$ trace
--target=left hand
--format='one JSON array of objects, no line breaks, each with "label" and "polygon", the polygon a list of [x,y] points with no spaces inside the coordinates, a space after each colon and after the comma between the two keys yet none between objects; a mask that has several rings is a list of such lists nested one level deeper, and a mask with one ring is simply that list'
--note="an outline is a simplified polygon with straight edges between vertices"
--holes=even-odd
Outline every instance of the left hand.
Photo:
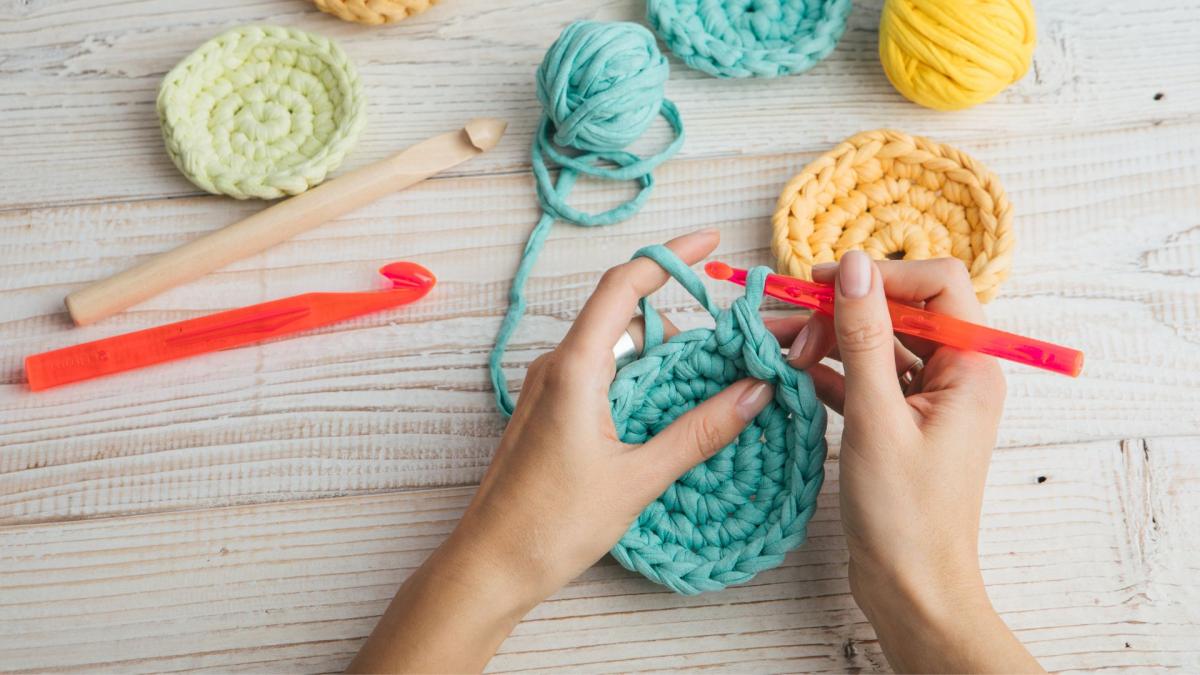
[{"label": "left hand", "polygon": [[[530,595],[541,600],[598,561],[621,537],[641,511],[685,471],[724,448],[763,409],[773,394],[771,386],[753,379],[742,380],[682,416],[644,445],[630,445],[619,440],[611,417],[608,390],[616,372],[612,348],[626,329],[640,342],[640,322],[631,323],[639,299],[658,289],[670,278],[655,262],[641,257],[608,270],[559,347],[532,362],[512,418],[481,486],[454,534],[471,538],[505,561],[525,579]],[[666,244],[688,264],[704,259],[719,244],[719,233],[712,229],[680,237]]]},{"label": "left hand", "polygon": [[[686,413],[644,445],[626,444],[617,437],[607,392],[616,372],[612,350],[623,332],[642,334],[633,320],[639,299],[663,286],[669,277],[655,262],[641,257],[608,270],[559,347],[532,362],[512,418],[477,493],[450,537],[406,582],[350,669],[368,671],[403,669],[460,671],[481,669],[512,627],[527,611],[599,560],[621,537],[641,511],[683,473],[730,444],[773,397],[772,386],[747,377]],[[689,265],[700,261],[716,248],[720,234],[714,229],[675,238],[666,245]]]}]

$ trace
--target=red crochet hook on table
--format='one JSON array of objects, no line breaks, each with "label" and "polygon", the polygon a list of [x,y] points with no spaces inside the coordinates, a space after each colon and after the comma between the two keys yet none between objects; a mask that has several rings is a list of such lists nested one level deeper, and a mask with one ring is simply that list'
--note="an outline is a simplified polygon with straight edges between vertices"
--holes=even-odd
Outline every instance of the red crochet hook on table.
[{"label": "red crochet hook on table", "polygon": [[94,341],[26,357],[25,366],[29,387],[34,391],[214,351],[245,345],[342,321],[357,316],[414,302],[427,294],[437,282],[434,275],[422,266],[409,262],[393,262],[378,271],[392,283],[391,289],[362,292],[319,292],[303,294]]},{"label": "red crochet hook on table", "polygon": [[[1081,372],[1084,356],[1082,352],[1062,346],[990,328],[889,300],[888,305],[894,331],[903,333],[960,349],[977,352],[1075,377]],[[830,316],[834,313],[834,290],[832,286],[781,275],[768,274],[764,293],[785,302],[809,308]],[[705,271],[712,278],[745,286],[747,270],[732,267],[722,262],[713,261],[706,264]]]}]

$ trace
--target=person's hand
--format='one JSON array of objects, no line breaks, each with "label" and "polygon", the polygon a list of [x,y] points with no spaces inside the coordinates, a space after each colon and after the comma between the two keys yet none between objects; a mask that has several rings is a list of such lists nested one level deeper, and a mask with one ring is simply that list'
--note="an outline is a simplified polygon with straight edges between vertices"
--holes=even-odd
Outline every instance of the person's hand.
[{"label": "person's hand", "polygon": [[[633,320],[638,300],[661,287],[670,278],[655,262],[641,257],[608,270],[558,348],[536,359],[528,370],[516,409],[479,491],[455,533],[487,549],[489,555],[506,560],[531,597],[541,600],[599,560],[619,539],[642,510],[684,472],[728,445],[765,406],[773,394],[771,386],[749,378],[738,382],[682,416],[644,445],[630,445],[617,438],[607,393],[616,371],[611,349],[626,329],[640,342],[640,322]],[[691,265],[706,257],[719,243],[719,232],[710,230],[677,238],[666,245]]]},{"label": "person's hand", "polygon": [[[984,590],[978,562],[978,533],[984,486],[1005,396],[1005,380],[994,358],[903,336],[894,338],[885,297],[976,323],[985,322],[965,268],[957,259],[873,263],[864,252],[847,252],[839,263],[814,268],[814,279],[836,285],[835,317],[790,318],[768,324],[777,337],[791,342],[788,361],[809,371],[820,399],[845,417],[839,464],[840,508],[849,554],[849,581],[855,599],[875,627],[888,658],[897,670],[1038,670],[1038,666],[995,614]],[[841,360],[845,376],[819,361],[828,355]],[[903,391],[898,376],[913,375]]]},{"label": "person's hand", "polygon": [[[632,321],[638,300],[662,286],[669,277],[653,260],[639,258],[608,270],[560,345],[530,364],[513,416],[477,493],[452,535],[407,582],[351,667],[358,670],[425,669],[457,671],[481,669],[521,615],[600,559],[619,539],[642,510],[684,472],[728,445],[769,402],[773,388],[752,378],[739,381],[682,416],[644,445],[625,444],[617,437],[607,393],[616,371],[612,349],[625,329],[640,339],[640,323]],[[666,245],[690,265],[700,261],[718,246],[719,232],[707,230],[674,239]],[[454,626],[449,633],[435,629],[440,625]]]}]

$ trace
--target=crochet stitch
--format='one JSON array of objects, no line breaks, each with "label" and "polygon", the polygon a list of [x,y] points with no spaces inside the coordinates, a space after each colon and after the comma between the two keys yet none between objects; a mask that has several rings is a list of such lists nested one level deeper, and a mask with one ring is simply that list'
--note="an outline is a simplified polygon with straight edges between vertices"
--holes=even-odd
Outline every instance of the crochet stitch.
[{"label": "crochet stitch", "polygon": [[721,78],[773,77],[805,72],[827,56],[843,35],[851,4],[850,0],[647,0],[647,19],[671,51],[692,68]]},{"label": "crochet stitch", "polygon": [[939,110],[963,109],[984,102],[1023,77],[1030,65],[1036,41],[1036,27],[1031,0],[886,0],[880,22],[878,48],[880,60],[888,79],[899,92],[916,103]]},{"label": "crochet stitch", "polygon": [[398,22],[408,17],[425,11],[435,4],[438,0],[314,0],[316,6],[322,11],[347,21],[370,25],[377,25]]},{"label": "crochet stitch", "polygon": [[634,257],[652,258],[686,288],[715,318],[715,329],[692,329],[662,343],[662,320],[644,297],[640,302],[647,330],[642,358],[620,369],[608,393],[619,438],[628,443],[643,443],[690,409],[746,375],[775,384],[774,399],[731,444],[683,475],[643,511],[611,552],[618,563],[682,594],[696,594],[746,582],[762,571],[780,565],[786,553],[803,543],[824,475],[826,412],[815,395],[808,375],[787,365],[775,337],[765,328],[759,313],[768,268],[762,265],[749,271],[745,293],[725,311],[712,305],[698,276],[664,245],[643,248]]},{"label": "crochet stitch", "polygon": [[886,129],[859,133],[812,162],[786,184],[779,197],[773,219],[772,247],[779,272],[810,279],[812,265],[839,260],[847,250],[864,250],[876,260],[897,256],[908,260],[955,256],[966,265],[979,301],[986,302],[995,297],[1009,272],[1015,239],[1012,227],[1012,207],[998,178],[966,153],[924,138]]},{"label": "crochet stitch", "polygon": [[167,74],[158,93],[157,108],[165,144],[172,161],[189,180],[206,191],[241,198],[273,199],[302,192],[324,180],[327,174],[337,168],[357,141],[365,122],[365,104],[357,72],[340,48],[331,40],[295,29],[249,25],[227,31],[200,46]]},{"label": "crochet stitch", "polygon": [[[537,95],[544,111],[533,141],[531,161],[542,214],[527,242],[509,293],[509,307],[499,330],[495,346],[489,358],[489,368],[498,407],[507,416],[514,410],[502,367],[503,354],[522,317],[526,304],[523,289],[553,224],[558,218],[586,227],[614,224],[634,215],[649,196],[653,183],[652,170],[679,150],[684,139],[683,126],[675,105],[664,97],[663,86],[669,76],[669,66],[655,44],[653,34],[637,24],[590,22],[571,23],[549,49],[536,74]],[[602,213],[587,213],[573,208],[565,202],[580,174],[615,181],[634,180],[642,187],[635,197]],[[675,140],[660,152],[644,159],[622,149],[641,136],[657,115],[662,115],[675,131]],[[557,182],[552,181],[546,162],[547,157],[561,167]],[[585,151],[577,156],[563,152],[563,146]]]}]

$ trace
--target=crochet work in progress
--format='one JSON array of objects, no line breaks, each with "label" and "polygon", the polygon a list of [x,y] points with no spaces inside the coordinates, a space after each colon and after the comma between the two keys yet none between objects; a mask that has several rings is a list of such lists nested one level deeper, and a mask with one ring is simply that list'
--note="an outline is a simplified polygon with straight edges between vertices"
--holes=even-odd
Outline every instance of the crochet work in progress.
[{"label": "crochet work in progress", "polygon": [[424,12],[435,4],[438,0],[314,0],[315,5],[322,11],[347,21],[371,25],[377,25],[398,22],[410,16]]},{"label": "crochet work in progress", "polygon": [[646,326],[646,344],[640,359],[620,369],[608,393],[619,438],[628,443],[643,443],[690,409],[741,378],[752,376],[775,385],[774,399],[729,446],[683,475],[642,512],[611,552],[623,566],[683,594],[696,594],[750,581],[757,573],[780,565],[787,553],[804,542],[824,475],[826,414],[806,374],[787,365],[775,337],[766,329],[759,314],[768,267],[760,266],[749,271],[745,293],[724,311],[713,307],[698,276],[668,249],[660,245],[642,249],[634,256],[651,258],[678,280],[715,318],[715,329],[691,329],[662,342],[662,320],[643,297],[641,304]]},{"label": "crochet work in progress", "polygon": [[827,56],[843,35],[851,4],[851,0],[647,0],[647,20],[675,55],[691,68],[722,78],[771,77],[805,72]]},{"label": "crochet work in progress", "polygon": [[329,39],[290,28],[250,26],[232,29],[203,44],[168,73],[159,89],[157,108],[166,147],[173,162],[185,176],[201,189],[238,198],[272,199],[301,193],[323,181],[342,161],[357,141],[365,122],[365,104],[357,72],[340,48]]},{"label": "crochet work in progress", "polygon": [[993,298],[1009,272],[1015,239],[1012,228],[1012,207],[998,178],[968,155],[946,145],[892,130],[876,130],[855,135],[809,164],[782,189],[773,218],[772,247],[780,273],[810,279],[813,264],[836,261],[848,250],[864,250],[874,259],[897,258],[913,260],[952,256],[961,260],[968,268],[977,297],[984,303]]},{"label": "crochet work in progress", "polygon": [[[544,111],[533,141],[531,161],[542,214],[529,237],[509,293],[509,306],[488,363],[499,409],[510,416],[514,408],[502,367],[503,354],[527,306],[523,289],[554,222],[561,219],[586,227],[614,224],[633,216],[648,198],[653,185],[652,170],[679,150],[684,138],[682,122],[674,104],[664,98],[663,86],[669,76],[669,67],[648,30],[633,23],[579,22],[569,25],[549,49],[536,74],[537,96]],[[587,213],[573,208],[565,202],[579,175],[614,181],[634,180],[642,187],[634,198],[602,213]],[[622,149],[640,137],[653,120],[661,114],[675,131],[676,138],[665,150],[644,159]],[[561,166],[557,182],[552,181],[546,158]],[[563,148],[579,149],[583,154],[568,154]]]},{"label": "crochet work in progress", "polygon": [[1036,41],[1036,25],[1031,0],[886,0],[880,22],[879,35],[879,56],[887,77],[899,92],[916,103],[939,110],[956,110],[983,103],[1023,77],[1031,63]]},{"label": "crochet work in progress", "polygon": [[[678,416],[747,374],[776,384],[776,398],[732,445],[683,476],[640,516],[612,552],[623,565],[681,593],[698,593],[749,580],[756,572],[778,565],[786,552],[802,543],[823,477],[825,412],[814,396],[810,379],[785,364],[778,344],[757,315],[767,268],[756,269],[748,283],[746,295],[723,313],[713,308],[698,277],[666,247],[656,246],[638,252],[658,262],[687,288],[718,320],[715,330],[690,330],[663,344],[661,320],[643,298],[647,338],[642,358],[620,370],[610,392],[613,419],[620,437],[627,442],[645,442]],[[500,410],[510,416],[514,407],[501,366],[505,350],[525,310],[524,286],[553,223],[559,218],[585,227],[612,224],[634,215],[649,195],[653,183],[652,170],[679,149],[684,135],[676,107],[662,95],[669,68],[649,32],[635,24],[582,22],[571,25],[550,48],[537,74],[537,93],[545,112],[533,142],[532,165],[543,214],[531,234],[510,291],[510,305],[488,363]],[[636,180],[642,188],[633,199],[603,213],[585,213],[566,205],[566,198],[580,174],[610,180]],[[645,159],[624,151],[660,113],[674,129],[677,137],[664,151]],[[561,166],[557,183],[551,180],[546,157]],[[562,147],[578,148],[583,154],[567,155]]]}]

